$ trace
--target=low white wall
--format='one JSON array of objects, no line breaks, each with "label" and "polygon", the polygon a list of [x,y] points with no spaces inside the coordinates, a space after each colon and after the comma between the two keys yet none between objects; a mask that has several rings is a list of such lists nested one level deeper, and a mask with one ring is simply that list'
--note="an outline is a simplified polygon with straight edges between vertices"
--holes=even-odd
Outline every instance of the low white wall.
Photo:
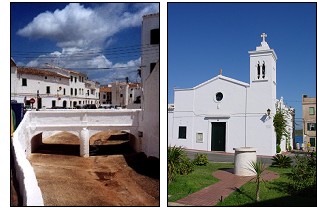
[{"label": "low white wall", "polygon": [[26,157],[26,150],[30,141],[29,134],[30,136],[30,128],[28,127],[30,123],[30,118],[28,112],[27,112],[24,117],[22,121],[16,130],[13,135],[12,141],[13,149],[13,154],[16,172],[16,175],[19,185],[20,192],[19,192],[23,199],[23,206],[44,206],[44,203],[41,191],[38,185],[34,170],[30,163]]},{"label": "low white wall", "polygon": [[144,81],[144,86],[143,111],[142,116],[143,118],[140,124],[140,128],[143,132],[142,147],[143,150],[147,156],[153,156],[159,159],[160,140],[159,135],[160,137],[160,127],[159,122],[160,118],[159,91],[159,63],[157,63],[152,73],[148,76],[146,81]]}]

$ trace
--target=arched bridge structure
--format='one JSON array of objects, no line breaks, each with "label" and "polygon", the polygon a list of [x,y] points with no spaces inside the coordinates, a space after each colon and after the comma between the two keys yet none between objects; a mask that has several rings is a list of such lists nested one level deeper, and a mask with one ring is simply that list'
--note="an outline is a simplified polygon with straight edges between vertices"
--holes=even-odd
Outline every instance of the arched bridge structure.
[{"label": "arched bridge structure", "polygon": [[[24,147],[27,158],[31,154],[34,147],[32,147],[31,139],[35,136],[47,131],[59,131],[76,132],[80,139],[80,156],[85,157],[89,157],[89,140],[91,136],[99,132],[110,130],[116,130],[125,131],[133,135],[133,139],[131,139],[132,146],[135,151],[141,151],[140,140],[138,139],[139,117],[140,109],[129,109],[111,110],[100,109],[96,110],[61,110],[31,111],[27,112],[22,124],[24,127],[23,133],[18,132],[18,134],[13,136],[25,137],[18,140],[26,144],[20,144]],[[37,139],[42,139],[41,136]]]},{"label": "arched bridge structure", "polygon": [[89,157],[89,141],[90,137],[99,132],[110,130],[118,130],[127,132],[134,138],[130,138],[130,142],[134,150],[138,152],[142,150],[141,144],[141,140],[138,134],[141,113],[141,109],[116,109],[114,110],[96,109],[94,110],[54,110],[32,111],[28,111],[19,125],[13,134],[12,141],[12,148],[14,159],[16,177],[19,183],[19,190],[22,197],[23,197],[23,206],[42,206],[44,205],[41,191],[38,185],[33,168],[27,159],[32,154],[32,143],[37,144],[37,140],[42,140],[42,136],[43,132],[62,131],[66,131],[74,133],[78,135],[80,139],[80,156],[85,157]]}]

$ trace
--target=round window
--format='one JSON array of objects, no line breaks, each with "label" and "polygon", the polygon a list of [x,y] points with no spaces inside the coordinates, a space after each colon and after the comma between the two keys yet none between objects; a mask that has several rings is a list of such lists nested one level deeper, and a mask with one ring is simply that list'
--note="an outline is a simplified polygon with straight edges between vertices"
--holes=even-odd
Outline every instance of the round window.
[{"label": "round window", "polygon": [[222,100],[223,98],[223,94],[221,92],[217,92],[219,93],[216,93],[216,99],[218,102]]}]

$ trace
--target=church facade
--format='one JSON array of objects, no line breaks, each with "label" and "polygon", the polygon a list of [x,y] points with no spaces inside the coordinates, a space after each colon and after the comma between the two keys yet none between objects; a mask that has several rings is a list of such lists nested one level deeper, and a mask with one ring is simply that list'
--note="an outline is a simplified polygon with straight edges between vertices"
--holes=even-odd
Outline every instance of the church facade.
[{"label": "church facade", "polygon": [[[276,98],[276,66],[277,56],[273,48],[271,49],[265,39],[267,35],[263,33],[261,45],[257,47],[255,51],[249,51],[250,61],[250,83],[245,83],[222,75],[222,72],[217,76],[195,87],[186,89],[174,89],[174,104],[169,107],[168,112],[168,146],[180,146],[189,149],[208,151],[221,151],[229,153],[234,153],[234,148],[243,147],[252,147],[256,149],[257,155],[261,155],[272,156],[276,154],[276,136],[273,124],[273,119],[276,112],[276,106],[278,101]],[[284,152],[286,147],[281,147]]]}]

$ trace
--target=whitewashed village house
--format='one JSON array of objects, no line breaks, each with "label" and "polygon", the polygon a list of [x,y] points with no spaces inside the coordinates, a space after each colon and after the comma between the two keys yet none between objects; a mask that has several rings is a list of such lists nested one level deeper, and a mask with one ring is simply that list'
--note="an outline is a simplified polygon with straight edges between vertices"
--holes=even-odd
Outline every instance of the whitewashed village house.
[{"label": "whitewashed village house", "polygon": [[108,86],[101,86],[100,89],[100,104],[103,105],[111,105],[112,103],[112,94],[111,85],[106,85]]},{"label": "whitewashed village house", "polygon": [[160,114],[159,105],[160,98],[159,91],[159,84],[160,70],[159,61],[160,39],[160,34],[159,13],[143,16],[142,29],[142,40],[141,47],[142,45],[141,68],[141,79],[142,94],[141,99],[142,115],[140,119],[141,124],[140,129],[140,134],[142,134],[141,140],[143,149],[147,156],[153,156],[159,158],[159,139],[160,135],[159,128],[159,112]]},{"label": "whitewashed village house", "polygon": [[123,82],[114,82],[110,84],[111,88],[112,101],[112,105],[117,106],[124,107],[132,109],[141,108],[140,100],[142,91],[141,86],[139,83]]},{"label": "whitewashed village house", "polygon": [[100,102],[101,106],[110,106],[114,107],[117,106],[130,109],[140,109],[141,107],[141,98],[142,92],[141,85],[140,83],[124,82],[117,82],[117,81],[102,87],[101,85],[100,90]]},{"label": "whitewashed village house", "polygon": [[[277,56],[274,50],[270,48],[266,40],[267,35],[263,33],[261,45],[257,47],[255,51],[249,51],[250,59],[250,83],[246,83],[224,76],[221,71],[219,75],[195,87],[186,89],[174,89],[174,105],[169,105],[168,112],[168,146],[181,146],[185,148],[190,149],[209,151],[222,151],[230,153],[234,153],[234,148],[245,147],[255,147],[257,155],[263,155],[272,156],[276,154],[276,136],[273,124],[273,119],[276,112],[277,101],[276,96],[276,66]],[[282,100],[279,100],[279,106],[288,111],[285,107]],[[285,145],[281,145],[282,151],[285,151]],[[293,129],[291,126],[289,130]]]},{"label": "whitewashed village house", "polygon": [[86,74],[53,66],[48,66],[44,69],[27,67],[18,67],[11,58],[10,62],[11,68],[11,100],[15,100],[19,103],[23,103],[27,106],[31,106],[32,99],[36,100],[32,107],[39,109],[60,107],[67,108],[74,108],[78,105],[94,104],[99,105],[99,83],[97,82],[88,80]]}]

